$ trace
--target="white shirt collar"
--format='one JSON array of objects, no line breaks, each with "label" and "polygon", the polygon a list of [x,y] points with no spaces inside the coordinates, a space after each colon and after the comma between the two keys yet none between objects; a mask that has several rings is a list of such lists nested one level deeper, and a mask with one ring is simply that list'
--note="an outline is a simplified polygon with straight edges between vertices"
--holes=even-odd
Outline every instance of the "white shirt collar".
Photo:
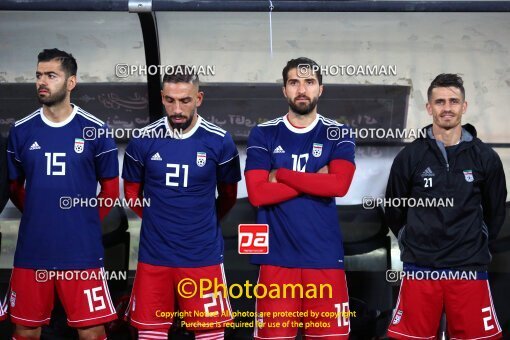
[{"label": "white shirt collar", "polygon": [[44,115],[43,111],[43,107],[40,108],[40,114],[42,121],[46,124],[51,127],[57,128],[62,127],[66,125],[70,122],[72,121],[76,114],[79,107],[78,106],[71,103],[73,107],[73,109],[69,117],[67,117],[64,121],[58,122],[54,122],[50,120]]},{"label": "white shirt collar", "polygon": [[317,124],[319,120],[319,114],[317,113],[315,118],[313,122],[308,126],[303,128],[297,128],[293,126],[290,122],[288,118],[288,114],[287,114],[283,117],[283,121],[287,128],[291,131],[295,133],[301,134],[309,132],[314,129],[314,128]]}]

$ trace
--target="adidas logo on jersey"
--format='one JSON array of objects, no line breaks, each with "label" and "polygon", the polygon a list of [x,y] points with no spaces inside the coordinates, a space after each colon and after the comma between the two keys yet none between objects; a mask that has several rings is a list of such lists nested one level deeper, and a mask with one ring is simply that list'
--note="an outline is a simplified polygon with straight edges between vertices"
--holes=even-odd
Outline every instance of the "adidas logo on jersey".
[{"label": "adidas logo on jersey", "polygon": [[41,149],[41,148],[37,142],[36,140],[30,147],[29,150],[36,150]]},{"label": "adidas logo on jersey", "polygon": [[285,153],[284,149],[279,145],[280,146],[278,146],[274,149],[273,153]]},{"label": "adidas logo on jersey", "polygon": [[422,172],[421,176],[424,177],[428,177],[435,176],[434,172],[429,168],[431,167],[428,167]]},{"label": "adidas logo on jersey", "polygon": [[155,153],[151,158],[151,160],[162,161],[162,159],[160,155],[159,156],[159,152]]}]

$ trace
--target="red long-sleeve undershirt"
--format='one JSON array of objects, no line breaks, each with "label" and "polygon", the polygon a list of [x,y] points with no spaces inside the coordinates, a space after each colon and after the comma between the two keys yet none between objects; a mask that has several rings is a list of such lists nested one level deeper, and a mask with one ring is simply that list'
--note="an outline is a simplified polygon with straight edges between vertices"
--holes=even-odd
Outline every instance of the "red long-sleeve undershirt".
[{"label": "red long-sleeve undershirt", "polygon": [[[237,197],[237,183],[218,183],[217,188],[218,192],[218,196],[216,200],[216,206],[218,219],[222,219],[235,204]],[[134,182],[124,181],[124,190],[125,198],[134,202],[135,200],[142,201],[143,199],[143,189],[140,183]],[[130,207],[141,219],[143,215],[143,208],[140,206],[132,206]]]},{"label": "red long-sleeve undershirt", "polygon": [[[99,180],[100,186],[101,187],[100,192],[98,195],[98,198],[102,198],[104,203],[104,199],[109,198],[113,200],[119,198],[119,177],[115,177],[113,178],[103,178]],[[99,211],[100,221],[102,221],[108,214],[113,207],[110,206],[99,205]]]},{"label": "red long-sleeve undershirt", "polygon": [[329,163],[329,174],[297,172],[283,168],[277,170],[276,174],[276,178],[278,182],[286,184],[300,192],[316,196],[325,197],[342,197],[346,195],[350,186],[355,170],[354,164],[345,160],[334,160]]},{"label": "red long-sleeve undershirt", "polygon": [[269,176],[269,171],[263,170],[250,170],[245,173],[249,201],[255,206],[259,206],[276,204],[296,197],[302,193],[324,197],[340,197],[345,196],[351,184],[355,169],[354,163],[344,160],[334,160],[328,164],[329,174],[315,173],[306,173],[293,171],[281,168],[277,170],[276,175],[277,183],[270,183],[268,178]]},{"label": "red long-sleeve undershirt", "polygon": [[21,178],[17,180],[12,180],[11,179],[9,188],[10,198],[13,204],[23,213],[24,208],[25,196],[25,190],[24,185],[25,179]]},{"label": "red long-sleeve undershirt", "polygon": [[272,183],[268,181],[269,171],[265,170],[250,170],[245,172],[246,185],[247,185],[248,198],[251,204],[255,206],[259,206],[277,204],[288,200],[297,197],[300,193],[296,190],[285,184],[281,183]]},{"label": "red long-sleeve undershirt", "polygon": [[237,183],[218,183],[217,188],[218,192],[218,196],[216,200],[216,205],[218,220],[221,220],[232,208],[235,204],[237,199]]},{"label": "red long-sleeve undershirt", "polygon": [[[124,191],[125,199],[129,202],[142,202],[143,198],[143,188],[140,182],[132,182],[124,180]],[[143,213],[143,208],[141,204],[135,204],[130,206],[130,209],[137,215],[142,219]]]},{"label": "red long-sleeve undershirt", "polygon": [[[100,185],[101,189],[98,197],[103,199],[99,201],[104,201],[105,198],[110,198],[114,200],[119,197],[119,177],[113,178],[104,178],[99,180]],[[24,185],[25,179],[21,179],[15,180],[10,181],[10,198],[14,205],[23,213],[24,208],[25,198],[25,189]],[[99,208],[99,212],[100,220],[102,221],[110,211],[112,207],[105,206],[101,205]]]}]

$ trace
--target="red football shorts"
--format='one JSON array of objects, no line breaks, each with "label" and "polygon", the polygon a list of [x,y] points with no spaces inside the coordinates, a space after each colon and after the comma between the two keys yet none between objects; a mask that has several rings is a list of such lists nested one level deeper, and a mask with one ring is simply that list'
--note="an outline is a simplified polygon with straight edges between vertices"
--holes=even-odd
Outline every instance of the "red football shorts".
[{"label": "red football shorts", "polygon": [[422,280],[403,278],[401,285],[395,313],[388,330],[388,336],[397,339],[435,339],[438,332],[443,309],[446,313],[448,333],[451,339],[501,339],[501,328],[498,322],[494,308],[488,281],[484,280]]},{"label": "red football shorts", "polygon": [[[131,324],[139,330],[169,328],[173,322],[174,317],[178,316],[182,321],[188,330],[205,330],[226,327],[228,322],[232,320],[232,311],[228,298],[221,289],[217,289],[217,294],[214,293],[214,285],[209,289],[205,289],[200,293],[201,282],[205,282],[202,287],[207,288],[208,284],[215,282],[226,286],[223,264],[192,268],[182,268],[162,266],[156,266],[139,262],[137,268],[134,284],[129,306],[126,312],[126,317],[129,317]],[[177,302],[178,311],[174,308]]]},{"label": "red football shorts", "polygon": [[[267,265],[260,265],[258,284],[264,285],[268,291],[274,290],[276,284],[279,290],[279,296],[275,297],[268,294],[264,297],[258,298],[256,304],[256,316],[254,339],[295,339],[299,327],[301,328],[305,339],[348,339],[350,328],[350,316],[347,287],[344,270],[340,269],[311,269],[289,268]],[[258,296],[263,294],[259,287]],[[302,297],[299,289],[303,288]],[[317,290],[315,295],[313,289]],[[291,295],[294,290],[294,297]]]},{"label": "red football shorts", "polygon": [[18,268],[14,268],[11,275],[10,288],[5,301],[9,308],[9,313],[13,323],[29,327],[37,327],[49,324],[52,309],[54,305],[55,290],[66,312],[69,326],[77,328],[83,328],[102,324],[117,319],[117,315],[111,299],[106,280],[106,275],[103,268],[82,270],[53,271]]}]

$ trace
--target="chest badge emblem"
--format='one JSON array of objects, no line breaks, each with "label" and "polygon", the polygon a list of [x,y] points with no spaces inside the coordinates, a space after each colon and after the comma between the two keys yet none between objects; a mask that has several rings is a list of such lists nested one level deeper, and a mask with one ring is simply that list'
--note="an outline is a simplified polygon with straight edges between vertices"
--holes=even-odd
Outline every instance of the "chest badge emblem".
[{"label": "chest badge emblem", "polygon": [[79,154],[83,152],[84,150],[84,140],[80,138],[75,138],[74,149],[75,152]]},{"label": "chest badge emblem", "polygon": [[468,182],[472,182],[474,181],[474,177],[472,171],[473,170],[465,170],[463,171],[465,178],[465,180]]},{"label": "chest badge emblem", "polygon": [[204,152],[197,152],[196,164],[200,167],[201,167],[205,166],[206,162],[206,153]]},{"label": "chest badge emblem", "polygon": [[315,157],[320,157],[322,153],[323,145],[318,143],[313,143],[312,155]]}]

